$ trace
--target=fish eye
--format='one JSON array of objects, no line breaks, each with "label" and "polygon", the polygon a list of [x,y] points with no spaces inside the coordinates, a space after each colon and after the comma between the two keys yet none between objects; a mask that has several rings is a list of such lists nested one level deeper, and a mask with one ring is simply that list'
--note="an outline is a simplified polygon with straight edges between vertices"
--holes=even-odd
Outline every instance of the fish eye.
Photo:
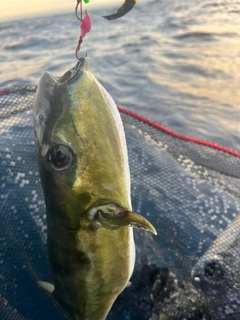
[{"label": "fish eye", "polygon": [[48,155],[48,161],[53,169],[56,171],[64,173],[69,170],[72,164],[72,153],[69,149],[69,148],[63,145],[55,145],[49,150]]}]

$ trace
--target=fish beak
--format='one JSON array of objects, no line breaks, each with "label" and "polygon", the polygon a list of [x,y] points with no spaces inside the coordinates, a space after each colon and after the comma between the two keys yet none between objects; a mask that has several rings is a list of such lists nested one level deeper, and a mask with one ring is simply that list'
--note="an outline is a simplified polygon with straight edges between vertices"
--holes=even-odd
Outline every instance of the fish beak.
[{"label": "fish beak", "polygon": [[[45,85],[60,86],[62,87],[73,83],[79,79],[83,73],[83,71],[90,69],[87,57],[81,57],[77,63],[73,68],[69,70],[60,77],[54,76],[51,74],[47,72],[44,73],[44,79]],[[41,86],[41,81],[40,84]]]},{"label": "fish beak", "polygon": [[67,85],[72,83],[78,80],[81,76],[84,70],[89,69],[89,65],[88,62],[87,57],[81,57],[77,63],[75,67],[66,72],[63,76],[58,78],[58,81],[57,81],[59,85]]},{"label": "fish beak", "polygon": [[42,77],[38,86],[38,91],[46,91],[46,87],[50,86],[52,90],[54,86],[64,86],[72,83],[78,80],[81,76],[84,70],[89,69],[89,64],[87,58],[88,57],[81,57],[75,67],[67,71],[64,75],[60,77],[54,76],[48,72],[44,72],[43,76]]},{"label": "fish beak", "polygon": [[[68,87],[68,86],[74,83],[79,80],[84,72],[89,72],[90,68],[87,57],[81,57],[75,67],[66,72],[63,76],[60,77],[54,76],[48,72],[44,72],[44,73],[40,80],[36,94],[33,107],[33,118],[35,135],[35,139],[37,143],[41,146],[42,150],[42,155],[45,155],[49,147],[43,141],[46,128],[46,122],[49,117],[51,111],[53,107],[51,103],[51,100],[56,92],[59,90],[63,92],[66,86],[66,92]],[[59,104],[60,106],[61,101],[55,105],[57,105],[53,112],[58,113],[60,109]]]}]

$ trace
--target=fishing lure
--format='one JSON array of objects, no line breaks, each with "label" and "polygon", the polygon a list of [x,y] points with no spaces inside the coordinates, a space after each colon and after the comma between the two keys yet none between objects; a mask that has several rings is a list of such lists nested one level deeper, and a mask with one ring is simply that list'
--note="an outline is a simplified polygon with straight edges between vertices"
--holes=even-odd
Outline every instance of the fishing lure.
[{"label": "fishing lure", "polygon": [[116,13],[106,16],[102,16],[106,19],[109,20],[114,20],[123,16],[129,12],[134,6],[136,4],[137,0],[125,0],[125,1],[121,7],[120,7]]},{"label": "fishing lure", "polygon": [[[91,29],[91,18],[87,10],[85,12],[84,19],[82,16],[82,2],[81,0],[77,0],[77,4],[75,10],[75,14],[78,20],[80,20],[80,36],[76,50],[76,56],[79,61],[80,58],[78,57],[78,53],[80,50],[81,44],[83,41],[83,39],[86,35]],[[80,15],[78,16],[77,12],[79,4],[80,4]],[[84,0],[85,3],[87,3],[90,1],[88,0]]]},{"label": "fishing lure", "polygon": [[[85,12],[84,19],[82,16],[82,0],[77,0],[77,4],[75,10],[75,14],[78,20],[80,20],[80,38],[79,38],[76,50],[76,56],[79,61],[78,53],[80,50],[81,45],[83,41],[83,39],[86,35],[91,29],[91,19],[89,14],[87,10]],[[109,20],[113,20],[121,17],[128,13],[134,6],[136,4],[137,0],[125,0],[125,1],[121,7],[120,7],[116,13],[106,16],[102,16],[106,19]],[[80,12],[79,17],[77,12],[78,11],[78,7],[80,4]],[[84,3],[89,3],[89,0],[84,0]]]}]

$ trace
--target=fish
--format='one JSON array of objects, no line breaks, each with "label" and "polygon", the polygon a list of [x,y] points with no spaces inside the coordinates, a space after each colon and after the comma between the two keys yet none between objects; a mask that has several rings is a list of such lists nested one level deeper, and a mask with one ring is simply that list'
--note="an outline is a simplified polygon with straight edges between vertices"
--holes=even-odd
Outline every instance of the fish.
[{"label": "fish", "polygon": [[208,250],[199,259],[193,268],[189,279],[179,285],[175,279],[176,290],[171,293],[169,298],[162,304],[159,320],[174,320],[193,319],[191,320],[210,319],[214,320],[221,319],[240,319],[240,265],[238,260],[240,249],[240,216],[238,216],[228,226],[215,240]]},{"label": "fish", "polygon": [[118,12],[102,17],[108,20],[114,20],[119,18],[125,15],[130,11],[131,11],[135,4],[136,4],[137,0],[125,0],[121,7],[116,11]]},{"label": "fish", "polygon": [[135,247],[133,235],[133,227],[144,229],[156,234],[156,230],[148,220],[139,214],[132,212],[130,192],[130,176],[126,141],[123,126],[119,112],[111,96],[98,81],[91,70],[87,57],[81,57],[75,67],[66,72],[62,77],[57,77],[45,72],[40,79],[33,105],[33,124],[39,171],[43,189],[46,206],[47,228],[47,245],[48,257],[53,284],[40,280],[37,284],[52,293],[54,297],[69,313],[74,320],[104,320],[117,297],[128,284],[134,268],[135,258]]}]

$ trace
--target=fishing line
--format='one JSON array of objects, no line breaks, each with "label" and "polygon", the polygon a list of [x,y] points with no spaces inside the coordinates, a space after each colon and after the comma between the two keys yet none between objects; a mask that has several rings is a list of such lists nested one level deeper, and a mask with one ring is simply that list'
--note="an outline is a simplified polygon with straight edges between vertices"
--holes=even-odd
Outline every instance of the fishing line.
[{"label": "fishing line", "polygon": [[[80,60],[78,53],[80,50],[81,43],[83,42],[83,39],[87,33],[91,30],[91,20],[90,15],[89,15],[87,10],[86,9],[84,17],[83,19],[82,8],[82,0],[77,0],[77,3],[75,9],[75,15],[80,22],[80,35],[76,49],[75,54],[77,59]],[[87,3],[90,1],[88,0],[84,0],[85,3]],[[78,7],[80,7],[79,10],[79,16],[78,13]]]},{"label": "fishing line", "polygon": [[[75,15],[78,20],[82,21],[82,1],[81,0],[77,0],[77,3],[75,9]],[[77,14],[79,3],[80,5],[80,14],[78,17],[78,12]]]},{"label": "fishing line", "polygon": [[[77,0],[77,3],[75,9],[75,14],[76,18],[80,21],[82,21],[82,2],[81,0]],[[80,49],[80,46],[82,42],[81,35],[80,36],[80,37],[78,41],[77,48],[76,46],[75,54],[77,59],[80,60],[79,56],[78,58],[78,53]],[[78,9],[80,3],[80,14],[78,17]],[[81,30],[81,23],[80,25],[80,32]]]}]

